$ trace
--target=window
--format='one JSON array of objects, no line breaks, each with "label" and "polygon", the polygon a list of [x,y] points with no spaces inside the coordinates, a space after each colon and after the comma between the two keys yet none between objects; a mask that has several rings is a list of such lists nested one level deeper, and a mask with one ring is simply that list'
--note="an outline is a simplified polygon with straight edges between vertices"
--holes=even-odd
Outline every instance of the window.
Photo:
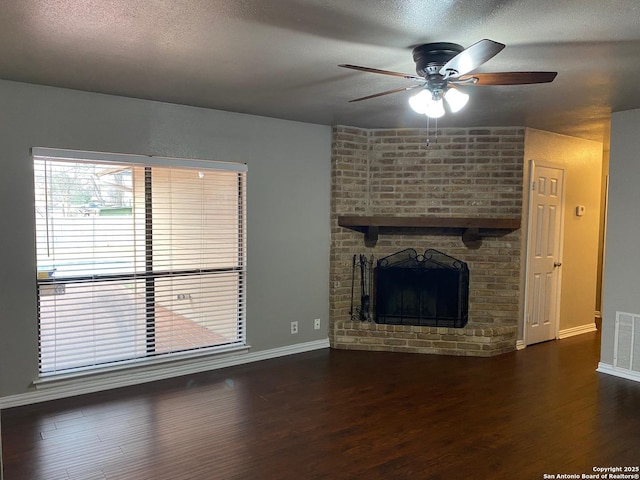
[{"label": "window", "polygon": [[227,350],[231,347],[245,345],[246,208],[245,201],[246,166],[241,164],[33,148],[40,366],[42,376],[147,360],[160,356],[174,356],[197,352]]}]

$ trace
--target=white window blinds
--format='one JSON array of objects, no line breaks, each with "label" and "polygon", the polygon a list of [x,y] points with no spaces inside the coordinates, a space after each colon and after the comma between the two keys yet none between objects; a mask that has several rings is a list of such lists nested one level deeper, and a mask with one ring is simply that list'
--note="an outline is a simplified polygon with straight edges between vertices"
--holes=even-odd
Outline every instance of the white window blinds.
[{"label": "white window blinds", "polygon": [[245,202],[246,166],[241,164],[34,148],[35,208],[40,367],[42,376],[125,363],[138,362],[162,355],[174,355],[207,349],[214,351],[245,344],[246,209]]}]

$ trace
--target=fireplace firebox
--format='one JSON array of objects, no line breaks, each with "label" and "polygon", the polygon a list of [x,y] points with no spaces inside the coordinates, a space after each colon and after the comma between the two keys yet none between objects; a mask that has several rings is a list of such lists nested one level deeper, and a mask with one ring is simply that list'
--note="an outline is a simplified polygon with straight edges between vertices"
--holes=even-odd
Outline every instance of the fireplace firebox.
[{"label": "fireplace firebox", "polygon": [[430,248],[420,255],[413,249],[406,249],[378,260],[375,270],[375,322],[381,324],[405,325],[462,328],[468,323],[469,271],[466,263]]}]

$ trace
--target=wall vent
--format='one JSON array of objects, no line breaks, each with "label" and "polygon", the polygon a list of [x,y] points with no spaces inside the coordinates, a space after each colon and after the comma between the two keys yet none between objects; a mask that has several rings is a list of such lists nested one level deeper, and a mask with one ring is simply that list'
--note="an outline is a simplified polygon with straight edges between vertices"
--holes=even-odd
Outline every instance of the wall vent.
[{"label": "wall vent", "polygon": [[621,312],[616,312],[615,332],[614,353],[614,360],[613,365],[614,369],[630,371],[640,373],[640,315]]}]

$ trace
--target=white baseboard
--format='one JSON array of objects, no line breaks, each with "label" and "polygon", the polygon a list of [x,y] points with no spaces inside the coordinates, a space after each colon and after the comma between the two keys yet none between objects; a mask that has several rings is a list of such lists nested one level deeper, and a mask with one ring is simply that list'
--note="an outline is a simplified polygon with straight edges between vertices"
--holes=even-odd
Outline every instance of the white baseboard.
[{"label": "white baseboard", "polygon": [[570,328],[559,331],[558,336],[559,340],[577,335],[593,332],[598,330],[597,329],[595,322],[584,325]]},{"label": "white baseboard", "polygon": [[598,366],[596,370],[598,372],[639,382],[640,382],[640,373],[624,369],[617,369],[611,365],[599,362]]},{"label": "white baseboard", "polygon": [[124,370],[112,372],[94,377],[71,378],[63,380],[47,382],[28,392],[0,398],[0,409],[20,406],[123,387],[218,369],[305,352],[327,348],[330,346],[328,339],[319,340],[266,350],[257,352],[220,355],[212,357],[196,358],[190,361],[163,365],[161,369],[156,365],[147,368],[143,366],[130,370]]},{"label": "white baseboard", "polygon": [[525,344],[524,340],[517,340],[516,345],[516,350],[522,350],[526,348],[526,344]]}]

